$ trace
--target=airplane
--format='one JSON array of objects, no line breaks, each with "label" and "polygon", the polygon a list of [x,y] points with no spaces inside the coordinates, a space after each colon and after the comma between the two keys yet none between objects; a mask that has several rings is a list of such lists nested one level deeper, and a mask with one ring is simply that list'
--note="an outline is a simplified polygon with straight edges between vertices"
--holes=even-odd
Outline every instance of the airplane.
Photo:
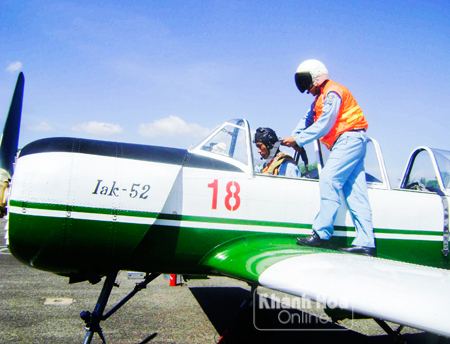
[{"label": "airplane", "polygon": [[[375,319],[392,337],[401,338],[400,330],[404,325],[450,338],[447,315],[450,304],[449,244],[450,152],[421,146],[411,154],[399,187],[391,188],[380,147],[372,138],[370,148],[375,166],[366,168],[378,257],[351,254],[332,249],[349,245],[355,236],[355,229],[349,212],[344,201],[337,215],[331,248],[316,248],[296,245],[297,236],[310,235],[314,217],[319,209],[319,176],[326,160],[326,151],[316,142],[317,168],[298,179],[254,173],[252,132],[246,119],[229,120],[219,126],[198,145],[188,150],[164,147],[63,137],[42,139],[26,144],[17,156],[24,78],[20,73],[5,126],[0,149],[0,166],[3,170],[3,207],[6,213],[6,242],[13,256],[30,267],[67,277],[70,283],[88,281],[94,284],[106,277],[94,312],[81,312],[87,331],[84,343],[90,343],[96,332],[105,343],[100,324],[160,274],[225,276],[247,282],[254,292],[259,286],[329,304],[334,302],[345,310]],[[127,297],[104,315],[105,308],[117,275],[122,270],[145,272],[147,277]],[[397,331],[386,329],[387,320],[401,325]]]}]

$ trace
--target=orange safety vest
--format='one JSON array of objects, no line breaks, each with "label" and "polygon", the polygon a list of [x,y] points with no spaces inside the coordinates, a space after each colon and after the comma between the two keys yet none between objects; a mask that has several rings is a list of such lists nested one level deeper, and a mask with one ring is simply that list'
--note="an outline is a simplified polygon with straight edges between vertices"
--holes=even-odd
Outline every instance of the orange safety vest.
[{"label": "orange safety vest", "polygon": [[314,111],[314,122],[316,122],[323,113],[323,104],[329,92],[336,92],[341,98],[341,104],[337,119],[335,124],[328,134],[321,138],[320,140],[330,149],[341,134],[352,129],[363,129],[367,130],[368,124],[361,109],[357,103],[353,96],[347,88],[329,79],[328,79],[323,87],[320,95],[316,97]]},{"label": "orange safety vest", "polygon": [[289,161],[293,162],[293,163],[297,164],[294,159],[290,156],[285,154],[286,153],[282,153],[278,155],[263,169],[261,173],[263,174],[267,174],[278,175],[279,171],[279,168],[284,162]]}]

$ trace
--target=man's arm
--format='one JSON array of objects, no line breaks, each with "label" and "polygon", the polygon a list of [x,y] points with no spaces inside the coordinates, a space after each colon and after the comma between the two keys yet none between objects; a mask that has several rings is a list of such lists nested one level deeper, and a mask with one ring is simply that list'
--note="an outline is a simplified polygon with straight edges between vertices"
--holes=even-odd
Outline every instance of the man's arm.
[{"label": "man's arm", "polygon": [[302,131],[311,126],[314,122],[314,106],[315,102],[313,102],[310,109],[309,110],[303,118],[299,122],[294,130],[291,135],[295,137],[297,135]]},{"label": "man's arm", "polygon": [[329,92],[324,102],[323,109],[323,114],[319,117],[318,121],[306,126],[310,122],[308,118],[312,117],[312,108],[308,113],[298,124],[291,137],[287,138],[281,140],[283,145],[293,147],[296,145],[302,147],[307,144],[324,136],[332,129],[337,119],[337,118],[341,104],[341,97],[334,92]]}]

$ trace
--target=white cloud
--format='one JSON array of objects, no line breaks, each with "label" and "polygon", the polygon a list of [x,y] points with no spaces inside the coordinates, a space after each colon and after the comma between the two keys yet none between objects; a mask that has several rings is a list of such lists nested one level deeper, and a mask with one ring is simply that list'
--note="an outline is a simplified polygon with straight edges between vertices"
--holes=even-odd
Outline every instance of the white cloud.
[{"label": "white cloud", "polygon": [[45,122],[42,122],[42,123],[32,126],[34,125],[28,125],[27,128],[28,130],[35,131],[45,132],[49,131],[53,131],[54,129],[54,127]]},{"label": "white cloud", "polygon": [[22,70],[23,65],[20,61],[17,61],[10,63],[6,69],[5,70],[6,72],[13,73],[20,71]]},{"label": "white cloud", "polygon": [[78,124],[72,127],[73,131],[89,133],[90,134],[105,136],[110,136],[116,134],[122,133],[123,129],[120,125],[90,121],[92,122]]},{"label": "white cloud", "polygon": [[179,117],[175,116],[169,116],[169,117],[157,120],[152,123],[144,124],[139,124],[139,133],[141,136],[151,138],[159,136],[169,136],[173,137],[178,136],[204,137],[208,135],[211,131],[209,128],[205,128],[197,124],[193,123],[187,123]]}]

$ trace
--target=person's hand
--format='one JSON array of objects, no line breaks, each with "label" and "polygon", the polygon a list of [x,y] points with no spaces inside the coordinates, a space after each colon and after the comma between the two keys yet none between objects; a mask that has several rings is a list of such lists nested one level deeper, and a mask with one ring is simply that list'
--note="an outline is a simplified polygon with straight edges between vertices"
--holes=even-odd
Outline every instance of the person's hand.
[{"label": "person's hand", "polygon": [[304,152],[304,148],[299,146],[298,145],[297,143],[296,145],[292,148],[300,154],[302,154]]},{"label": "person's hand", "polygon": [[281,141],[281,145],[289,147],[295,147],[297,144],[293,136],[279,140]]}]

